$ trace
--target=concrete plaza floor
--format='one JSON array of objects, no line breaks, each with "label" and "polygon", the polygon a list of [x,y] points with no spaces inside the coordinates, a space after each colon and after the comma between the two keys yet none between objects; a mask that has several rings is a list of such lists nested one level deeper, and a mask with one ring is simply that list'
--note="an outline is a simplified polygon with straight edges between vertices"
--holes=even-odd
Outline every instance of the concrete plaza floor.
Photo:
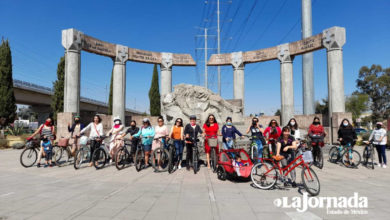
[{"label": "concrete plaza floor", "polygon": [[[22,167],[19,162],[20,150],[0,150],[0,219],[161,219],[339,219],[389,219],[390,213],[390,168],[385,169],[376,167],[374,171],[360,165],[358,169],[349,169],[337,164],[332,164],[326,161],[323,170],[314,168],[321,182],[321,192],[317,198],[326,197],[352,197],[356,191],[359,197],[368,197],[368,207],[358,209],[368,214],[351,214],[355,211],[350,208],[342,209],[343,213],[346,209],[350,214],[328,214],[332,211],[336,212],[338,208],[310,208],[306,211],[301,213],[294,208],[277,207],[275,201],[282,201],[286,196],[290,205],[294,197],[302,198],[302,189],[281,186],[271,190],[262,190],[252,187],[251,182],[235,181],[219,181],[216,175],[203,166],[198,174],[181,169],[172,174],[164,173],[154,173],[151,167],[138,173],[133,166],[120,171],[113,166],[109,166],[101,170],[90,168],[75,170],[72,165],[62,167],[44,168],[33,167],[29,168]],[[301,182],[300,170],[297,170],[297,182]]]}]

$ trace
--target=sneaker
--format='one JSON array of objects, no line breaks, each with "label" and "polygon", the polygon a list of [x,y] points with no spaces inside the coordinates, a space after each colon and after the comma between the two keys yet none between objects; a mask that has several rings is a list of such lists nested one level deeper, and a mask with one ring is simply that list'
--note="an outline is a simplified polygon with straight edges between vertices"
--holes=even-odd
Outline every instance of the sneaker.
[{"label": "sneaker", "polygon": [[182,168],[181,165],[178,165],[178,169],[180,170]]},{"label": "sneaker", "polygon": [[293,182],[292,183],[292,187],[295,188],[297,187],[297,185],[295,181]]},{"label": "sneaker", "polygon": [[40,163],[38,163],[37,166],[39,169],[41,167]]},{"label": "sneaker", "polygon": [[383,163],[382,168],[387,168],[386,164],[384,164]]},{"label": "sneaker", "polygon": [[378,163],[377,165],[378,167],[382,167],[382,164]]}]

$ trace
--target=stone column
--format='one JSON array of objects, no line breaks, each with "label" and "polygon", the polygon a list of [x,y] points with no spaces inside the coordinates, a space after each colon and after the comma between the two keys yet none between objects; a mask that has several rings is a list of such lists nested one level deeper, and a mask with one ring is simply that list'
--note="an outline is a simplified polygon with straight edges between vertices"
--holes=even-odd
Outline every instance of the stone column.
[{"label": "stone column", "polygon": [[243,61],[243,56],[242,52],[235,52],[231,54],[231,55],[233,70],[233,95],[234,99],[241,99],[242,103],[242,107],[244,107],[244,98],[245,84],[244,86],[245,81],[244,74],[244,67],[245,65]]},{"label": "stone column", "polygon": [[125,100],[126,94],[125,96],[126,88],[126,62],[128,59],[128,47],[120,45],[116,45],[116,56],[114,60],[113,77],[113,112],[112,110],[113,117],[115,117],[119,116],[123,124],[125,121],[125,108],[126,104]]},{"label": "stone column", "polygon": [[160,86],[161,90],[160,94],[162,98],[163,97],[169,93],[173,92],[172,91],[172,66],[173,62],[172,57],[172,53],[162,53],[162,61],[160,65],[161,72],[160,81]]},{"label": "stone column", "polygon": [[82,38],[83,34],[75,29],[68,29],[62,31],[62,44],[65,49],[65,57],[64,96],[64,112],[68,112],[79,113],[80,109],[79,105],[80,103],[80,55]]},{"label": "stone column", "polygon": [[290,55],[289,44],[278,45],[278,58],[280,61],[281,66],[280,68],[281,76],[280,74],[281,105],[281,127],[285,126],[288,122],[294,115],[294,101],[293,78],[293,62],[294,56]]},{"label": "stone column", "polygon": [[330,115],[335,112],[345,112],[345,103],[344,88],[343,65],[342,46],[346,43],[346,36],[345,29],[340,27],[333,27],[323,31],[323,44],[327,51],[327,61],[328,83],[328,91]]},{"label": "stone column", "polygon": [[[307,115],[316,113],[315,112],[314,90],[313,67],[313,53],[306,53],[302,55],[302,75],[303,83],[302,81],[303,93],[303,114]],[[312,36],[312,13],[311,0],[302,0],[302,39]]]}]

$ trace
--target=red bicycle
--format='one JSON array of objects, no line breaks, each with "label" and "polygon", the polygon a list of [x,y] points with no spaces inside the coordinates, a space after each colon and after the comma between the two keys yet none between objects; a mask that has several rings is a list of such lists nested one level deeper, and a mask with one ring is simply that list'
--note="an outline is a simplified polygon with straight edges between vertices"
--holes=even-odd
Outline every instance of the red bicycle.
[{"label": "red bicycle", "polygon": [[301,174],[302,180],[303,185],[306,190],[311,196],[315,196],[319,194],[320,190],[320,183],[318,178],[314,170],[310,167],[309,162],[313,162],[311,151],[304,151],[305,149],[297,148],[300,153],[294,160],[285,167],[281,167],[279,164],[280,160],[285,159],[282,155],[279,158],[275,156],[271,159],[265,158],[259,158],[261,162],[253,166],[251,173],[251,180],[255,186],[261,189],[267,190],[272,188],[276,184],[279,178],[283,182],[287,182],[287,177],[289,173],[298,167],[302,168]]}]

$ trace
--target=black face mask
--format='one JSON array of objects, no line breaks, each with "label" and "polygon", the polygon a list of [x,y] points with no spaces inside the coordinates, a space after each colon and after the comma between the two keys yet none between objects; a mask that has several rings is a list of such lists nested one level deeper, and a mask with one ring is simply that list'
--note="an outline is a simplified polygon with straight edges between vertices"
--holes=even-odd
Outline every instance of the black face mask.
[{"label": "black face mask", "polygon": [[313,122],[314,125],[319,125],[321,123],[319,122]]},{"label": "black face mask", "polygon": [[377,129],[381,129],[381,125],[377,125],[376,127]]},{"label": "black face mask", "polygon": [[79,124],[81,122],[79,120],[75,120],[75,124]]},{"label": "black face mask", "polygon": [[137,126],[135,125],[131,125],[131,128],[135,128]]},{"label": "black face mask", "polygon": [[254,126],[258,123],[256,121],[252,121],[252,125]]}]

